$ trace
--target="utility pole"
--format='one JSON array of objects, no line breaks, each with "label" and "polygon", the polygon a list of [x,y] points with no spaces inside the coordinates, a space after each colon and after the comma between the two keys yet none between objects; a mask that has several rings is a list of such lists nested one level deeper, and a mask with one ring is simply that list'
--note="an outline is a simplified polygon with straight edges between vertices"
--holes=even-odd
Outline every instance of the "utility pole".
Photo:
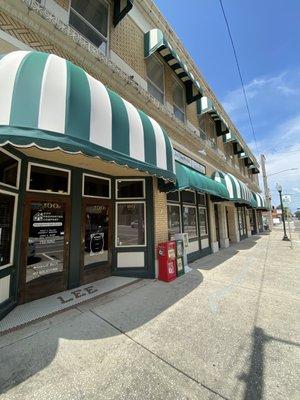
[{"label": "utility pole", "polygon": [[271,209],[272,211],[271,195],[269,190],[267,177],[265,163],[266,159],[265,155],[261,154],[260,159],[261,157],[261,164],[263,180],[264,188],[264,193],[269,211],[268,212],[269,225],[269,229],[272,230],[273,224],[272,213]]}]

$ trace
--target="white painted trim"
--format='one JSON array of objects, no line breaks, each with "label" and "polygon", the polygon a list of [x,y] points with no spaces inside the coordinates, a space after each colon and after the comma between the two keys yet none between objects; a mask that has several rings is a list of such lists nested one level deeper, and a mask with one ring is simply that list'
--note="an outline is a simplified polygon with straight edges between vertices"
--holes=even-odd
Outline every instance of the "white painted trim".
[{"label": "white painted trim", "polygon": [[[111,199],[111,179],[109,178],[104,177],[90,174],[86,173],[83,173],[82,178],[82,197],[88,198],[105,199]],[[91,177],[97,179],[107,180],[109,183],[109,197],[96,196],[86,195],[84,193],[84,189],[85,177]]]},{"label": "white painted trim", "polygon": [[12,196],[15,198],[14,205],[13,224],[12,234],[11,237],[11,241],[10,258],[9,263],[0,267],[0,270],[4,269],[12,265],[13,265],[14,251],[15,239],[16,227],[16,223],[18,204],[18,199],[19,195],[16,193],[10,192],[0,189],[0,193],[7,195]]},{"label": "white painted trim", "polygon": [[[127,200],[125,201],[132,200],[138,200],[145,199],[146,195],[145,180],[146,179],[141,179],[127,178],[129,179],[123,178],[125,179],[116,179],[115,190],[115,198],[119,200]],[[143,182],[143,197],[118,197],[118,182],[122,182],[125,181],[134,181]]]},{"label": "white painted trim", "polygon": [[[40,193],[52,194],[57,195],[61,195],[65,196],[70,195],[71,189],[71,171],[67,169],[56,167],[51,166],[43,164],[33,162],[29,162],[28,165],[27,176],[26,187],[26,191]],[[68,189],[67,193],[53,192],[52,191],[36,190],[30,189],[30,183],[31,167],[33,166],[37,166],[46,169],[58,170],[59,171],[67,172],[68,176]]]},{"label": "white painted trim", "polygon": [[[147,230],[146,211],[146,201],[117,201],[115,204],[115,247],[116,249],[121,248],[125,248],[140,247],[142,248],[147,246]],[[117,230],[118,222],[118,205],[121,204],[144,204],[144,244],[140,245],[117,245],[117,238],[118,228]]]},{"label": "white painted trim", "polygon": [[16,160],[18,164],[17,171],[17,175],[16,186],[14,186],[0,182],[1,184],[2,185],[8,188],[20,189],[19,188],[20,178],[21,160],[21,159],[16,156],[3,148],[0,148],[0,152],[1,152],[7,155]]},{"label": "white painted trim", "polygon": [[28,46],[14,37],[8,34],[2,30],[0,28],[0,39],[1,39],[20,50],[32,51],[33,49],[29,46]]},{"label": "white painted trim", "polygon": [[118,252],[117,255],[117,268],[145,268],[145,253],[142,251],[138,252]]},{"label": "white painted trim", "polygon": [[129,76],[133,77],[132,79],[138,84],[146,91],[147,91],[147,81],[142,77],[129,65],[116,53],[111,49],[110,52],[110,60],[115,64],[125,73]]}]

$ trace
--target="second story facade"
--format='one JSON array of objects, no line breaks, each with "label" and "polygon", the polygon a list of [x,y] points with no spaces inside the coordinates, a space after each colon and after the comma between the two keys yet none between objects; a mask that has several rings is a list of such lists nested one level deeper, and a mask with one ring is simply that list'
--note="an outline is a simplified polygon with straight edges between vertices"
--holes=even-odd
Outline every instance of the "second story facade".
[{"label": "second story facade", "polygon": [[0,22],[2,51],[20,49],[26,50],[30,49],[54,53],[71,61],[83,68],[94,77],[157,120],[167,131],[173,142],[174,148],[198,162],[204,164],[210,177],[215,170],[222,170],[233,174],[246,183],[253,191],[259,191],[258,180],[259,165],[253,154],[217,99],[195,64],[172,29],[151,0],[95,0],[91,1],[75,0],[12,0],[1,5]]}]

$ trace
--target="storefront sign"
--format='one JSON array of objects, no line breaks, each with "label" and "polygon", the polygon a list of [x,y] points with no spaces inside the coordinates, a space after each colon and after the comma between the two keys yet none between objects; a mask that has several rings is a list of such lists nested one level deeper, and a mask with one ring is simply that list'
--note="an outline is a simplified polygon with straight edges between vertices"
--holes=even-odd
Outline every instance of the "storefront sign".
[{"label": "storefront sign", "polygon": [[194,160],[187,156],[174,149],[174,152],[175,160],[180,162],[185,165],[203,174],[206,174],[206,167],[203,165]]}]

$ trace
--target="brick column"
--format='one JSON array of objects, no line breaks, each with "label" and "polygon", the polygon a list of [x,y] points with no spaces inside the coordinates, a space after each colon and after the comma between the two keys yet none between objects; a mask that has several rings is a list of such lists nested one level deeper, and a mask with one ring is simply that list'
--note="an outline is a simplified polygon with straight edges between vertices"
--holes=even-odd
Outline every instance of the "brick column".
[{"label": "brick column", "polygon": [[230,206],[226,209],[228,209],[228,214],[229,232],[230,238],[233,243],[235,242],[236,243],[240,241],[240,238],[238,226],[238,221],[237,210],[235,206]]},{"label": "brick column", "polygon": [[247,237],[251,237],[252,236],[250,222],[249,212],[253,212],[247,209],[246,210],[246,227]]},{"label": "brick column", "polygon": [[220,244],[221,248],[225,248],[229,247],[229,242],[227,226],[226,215],[226,208],[224,204],[220,204],[218,205],[219,219],[220,241]]},{"label": "brick column", "polygon": [[217,241],[216,230],[216,225],[214,209],[214,204],[209,197],[208,201],[209,209],[208,217],[209,221],[210,233],[209,231],[210,236],[211,246],[212,252],[215,253],[219,250],[219,246]]},{"label": "brick column", "polygon": [[154,216],[153,220],[154,224],[154,233],[155,241],[154,245],[155,253],[155,269],[156,277],[158,276],[157,271],[158,273],[157,249],[157,245],[162,242],[168,241],[168,225],[167,204],[167,200],[166,193],[160,192],[158,188],[158,183],[156,178],[153,178],[153,185],[154,207]]}]

